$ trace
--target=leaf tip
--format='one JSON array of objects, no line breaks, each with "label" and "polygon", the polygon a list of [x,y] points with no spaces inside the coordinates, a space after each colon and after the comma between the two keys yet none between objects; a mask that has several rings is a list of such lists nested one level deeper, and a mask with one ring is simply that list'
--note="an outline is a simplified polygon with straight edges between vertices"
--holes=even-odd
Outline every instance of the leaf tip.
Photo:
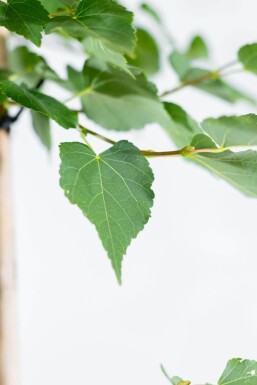
[{"label": "leaf tip", "polygon": [[118,284],[121,288],[122,285],[122,281],[121,272],[119,272],[115,271],[116,276]]}]

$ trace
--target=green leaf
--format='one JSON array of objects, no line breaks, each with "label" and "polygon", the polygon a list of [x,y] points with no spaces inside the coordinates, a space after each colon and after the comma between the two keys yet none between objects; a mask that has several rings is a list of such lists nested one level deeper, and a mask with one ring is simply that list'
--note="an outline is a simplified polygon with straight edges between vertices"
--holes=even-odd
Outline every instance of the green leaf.
[{"label": "green leaf", "polygon": [[83,39],[87,37],[92,37],[98,39],[106,43],[115,50],[132,55],[135,47],[135,32],[132,26],[133,14],[113,0],[103,0],[99,1],[91,0],[82,0],[75,11],[71,15],[63,16],[57,16],[52,18],[48,26],[47,31],[49,33],[55,30],[62,29],[67,33],[72,36],[79,39]]},{"label": "green leaf", "polygon": [[256,385],[257,381],[257,361],[245,360],[238,358],[237,359],[233,359],[229,361],[224,372],[218,382],[218,385]]},{"label": "green leaf", "polygon": [[[189,156],[188,159],[193,159],[213,173],[217,175],[231,184],[245,194],[252,197],[257,197],[257,152],[249,150],[235,153],[228,150],[220,153],[200,153]],[[191,145],[197,149],[207,148],[214,149],[217,148],[210,138],[203,134],[198,134],[192,141]]]},{"label": "green leaf", "polygon": [[49,117],[43,114],[32,110],[31,112],[32,116],[32,122],[34,130],[43,145],[49,150],[51,149],[51,143],[50,124]]},{"label": "green leaf", "polygon": [[117,67],[131,74],[127,61],[123,54],[119,50],[114,50],[110,43],[103,41],[101,38],[89,36],[84,39],[82,43],[84,47],[86,52],[90,57],[94,57],[100,60],[105,63],[111,64],[112,66]]},{"label": "green leaf", "polygon": [[257,145],[257,116],[254,114],[247,114],[249,115],[237,116],[224,116],[216,119],[210,118],[203,121],[202,126],[203,130],[221,147],[240,146],[250,146]]},{"label": "green leaf", "polygon": [[78,4],[80,0],[40,0],[41,3],[44,7],[46,9],[51,13],[57,11],[57,10],[74,9]]},{"label": "green leaf", "polygon": [[83,72],[80,72],[76,70],[72,67],[68,65],[67,67],[68,79],[66,83],[66,88],[73,92],[78,92],[82,91],[85,84],[85,81]]},{"label": "green leaf", "polygon": [[40,80],[46,79],[48,80],[59,81],[59,77],[55,73],[48,65],[45,60],[45,59],[39,56],[35,52],[30,52],[26,46],[20,46],[10,52],[9,57],[9,63],[10,69],[13,74],[9,76],[9,80],[11,80],[19,85],[25,83],[30,89],[36,86]]},{"label": "green leaf", "polygon": [[[0,68],[0,81],[3,80],[8,79],[8,77],[10,74],[10,72],[6,70],[1,70]],[[7,100],[7,99],[6,95],[1,92],[1,88],[0,90],[0,111],[1,109],[1,105],[3,105]]]},{"label": "green leaf", "polygon": [[153,19],[159,23],[162,23],[162,21],[159,15],[149,4],[145,3],[144,3],[142,4],[141,5],[141,9],[150,15]]},{"label": "green leaf", "polygon": [[6,95],[1,92],[1,89],[0,92],[0,106],[5,103],[7,99]]},{"label": "green leaf", "polygon": [[132,70],[135,78],[134,79],[126,73],[117,69],[105,67],[94,61],[90,60],[85,63],[83,71],[83,83],[81,73],[72,70],[72,77],[69,69],[69,78],[77,89],[77,96],[81,96],[81,99],[84,111],[88,117],[104,127],[108,129],[123,131],[129,130],[133,128],[143,128],[146,124],[157,122],[162,123],[168,120],[168,116],[162,104],[157,96],[157,91],[154,85],[148,82],[143,74],[136,70]]},{"label": "green leaf", "polygon": [[134,56],[133,58],[127,58],[128,62],[132,65],[141,69],[148,75],[152,75],[159,71],[160,67],[160,62],[159,49],[156,42],[150,33],[145,30],[139,28],[137,31],[137,44]]},{"label": "green leaf", "polygon": [[28,108],[41,113],[49,117],[54,120],[60,125],[65,128],[75,128],[77,124],[77,114],[71,111],[65,106],[61,103],[55,99],[51,97],[41,93],[37,91],[27,89],[25,86],[20,86],[8,80],[3,80],[5,81],[0,81],[0,90],[10,98],[21,105]]},{"label": "green leaf", "polygon": [[172,380],[166,370],[162,364],[160,366],[162,372],[166,378],[171,384],[172,382]]},{"label": "green leaf", "polygon": [[238,57],[240,61],[243,65],[245,69],[246,70],[254,73],[257,74],[257,43],[252,43],[254,44],[249,44],[242,47],[240,49],[238,53]]},{"label": "green leaf", "polygon": [[184,381],[181,377],[175,376],[171,378],[168,374],[163,366],[164,365],[161,365],[161,369],[164,375],[167,379],[172,385],[189,385],[192,383],[189,381]]},{"label": "green leaf", "polygon": [[169,60],[171,65],[177,74],[180,80],[183,80],[184,78],[191,68],[191,63],[189,59],[186,54],[180,52],[176,50],[175,49],[169,57]]},{"label": "green leaf", "polygon": [[61,164],[60,173],[61,177],[60,184],[71,203],[77,205],[88,219],[94,224],[111,261],[119,282],[121,282],[121,268],[123,256],[132,239],[136,237],[150,218],[150,210],[153,204],[154,194],[151,188],[154,178],[148,162],[134,145],[126,141],[121,141],[100,155],[96,155],[89,147],[80,143],[63,143],[60,147]]},{"label": "green leaf", "polygon": [[56,11],[57,9],[61,9],[65,8],[65,6],[62,0],[39,0],[43,6],[47,11],[52,12]]},{"label": "green leaf", "polygon": [[42,37],[41,33],[49,20],[47,11],[46,11],[38,0],[22,0],[24,1],[16,0],[8,0],[7,4],[1,1],[0,4],[0,25],[5,27],[11,31],[24,36],[27,39],[33,42],[35,45],[40,46]]},{"label": "green leaf", "polygon": [[207,44],[201,36],[195,36],[192,40],[186,53],[190,60],[191,59],[205,59],[209,57],[209,52]]},{"label": "green leaf", "polygon": [[170,118],[169,123],[165,125],[165,128],[175,144],[176,144],[178,148],[182,148],[188,145],[192,140],[195,135],[203,132],[198,124],[198,123],[179,106],[173,103],[166,102],[164,105],[167,112]]},{"label": "green leaf", "polygon": [[195,149],[217,149],[217,147],[213,141],[210,137],[204,134],[196,134],[191,143],[191,146],[195,147]]},{"label": "green leaf", "polygon": [[73,8],[79,4],[81,0],[61,0],[62,2],[63,3],[70,8]]},{"label": "green leaf", "polygon": [[8,77],[12,74],[11,73],[9,70],[0,69],[0,80],[4,80],[9,78]]}]

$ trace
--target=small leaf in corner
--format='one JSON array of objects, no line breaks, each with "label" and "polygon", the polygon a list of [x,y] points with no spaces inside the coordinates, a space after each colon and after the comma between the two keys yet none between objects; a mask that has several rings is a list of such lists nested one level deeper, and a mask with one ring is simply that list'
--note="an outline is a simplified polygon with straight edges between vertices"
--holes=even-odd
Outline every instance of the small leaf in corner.
[{"label": "small leaf in corner", "polygon": [[207,59],[209,56],[209,52],[207,44],[201,36],[198,35],[194,37],[190,43],[189,47],[187,51],[187,55],[191,60],[194,59]]},{"label": "small leaf in corner", "polygon": [[218,385],[227,385],[231,384],[236,385],[257,385],[257,362],[253,360],[249,360],[237,358],[229,361],[223,373],[218,382]]},{"label": "small leaf in corner", "polygon": [[240,49],[238,53],[238,57],[240,61],[243,65],[245,70],[249,71],[255,74],[257,74],[257,43],[252,43],[254,44],[249,44],[242,47]]},{"label": "small leaf in corner", "polygon": [[160,16],[155,9],[148,4],[146,3],[142,3],[140,7],[140,8],[151,16],[154,20],[160,24],[161,24],[162,21]]},{"label": "small leaf in corner", "polygon": [[176,376],[172,377],[170,377],[166,371],[166,370],[163,365],[161,365],[161,369],[164,375],[167,379],[172,385],[189,385],[192,383],[189,381],[185,381],[180,377]]}]

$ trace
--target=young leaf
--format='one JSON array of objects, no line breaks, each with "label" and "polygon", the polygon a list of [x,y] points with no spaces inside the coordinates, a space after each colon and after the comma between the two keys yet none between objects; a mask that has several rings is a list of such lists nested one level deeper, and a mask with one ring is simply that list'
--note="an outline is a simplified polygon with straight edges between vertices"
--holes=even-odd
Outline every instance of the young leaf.
[{"label": "young leaf", "polygon": [[35,111],[39,112],[49,117],[54,120],[60,125],[65,128],[75,128],[77,124],[77,114],[70,110],[60,102],[53,98],[37,91],[27,89],[25,86],[19,86],[9,80],[5,80],[0,82],[0,90],[6,95],[14,101],[18,103],[23,106]]},{"label": "young leaf", "polygon": [[257,43],[252,43],[254,44],[249,44],[244,46],[241,48],[240,49],[238,53],[238,57],[240,61],[243,65],[245,69],[246,70],[254,73],[257,74]]},{"label": "young leaf", "polygon": [[35,45],[40,46],[42,37],[41,33],[49,20],[47,11],[46,11],[38,0],[22,0],[24,1],[16,0],[8,0],[7,4],[1,1],[0,4],[0,25],[5,27],[11,31],[24,36],[27,39],[33,42]]},{"label": "young leaf", "polygon": [[58,29],[62,29],[71,36],[79,39],[83,39],[87,37],[97,38],[115,49],[132,56],[135,46],[135,32],[132,26],[133,14],[113,0],[103,0],[99,1],[93,0],[82,0],[75,11],[71,15],[63,16],[56,16],[52,18],[48,26],[47,31],[49,33]]},{"label": "young leaf", "polygon": [[[235,153],[228,150],[220,153],[200,153],[192,155],[187,158],[193,159],[213,173],[224,179],[245,194],[252,197],[257,197],[257,152],[249,150]],[[217,148],[210,138],[203,134],[197,134],[191,144],[191,145],[197,149],[204,148],[208,148],[212,149]]]},{"label": "young leaf", "polygon": [[133,58],[127,57],[128,63],[132,65],[141,69],[147,76],[152,75],[159,71],[160,67],[160,62],[159,49],[156,42],[150,33],[145,30],[139,28],[137,31],[137,44],[134,56]]},{"label": "young leaf", "polygon": [[77,205],[88,219],[94,224],[111,261],[119,282],[121,282],[121,268],[123,256],[132,239],[136,237],[150,218],[150,210],[153,204],[154,194],[151,188],[154,178],[148,162],[134,145],[126,141],[121,141],[100,155],[96,155],[90,148],[81,143],[63,143],[60,147],[61,164],[60,171],[60,184],[71,203]]},{"label": "young leaf", "polygon": [[26,84],[30,89],[36,86],[40,80],[46,79],[48,80],[59,81],[59,77],[55,73],[46,63],[45,59],[33,52],[30,52],[26,46],[20,46],[10,52],[9,57],[9,67],[13,74],[9,76],[9,79],[18,84]]},{"label": "young leaf", "polygon": [[168,120],[167,114],[162,104],[157,96],[157,91],[154,85],[148,82],[144,75],[137,71],[133,70],[134,79],[126,73],[117,69],[105,67],[94,61],[90,60],[85,63],[82,74],[73,70],[69,69],[69,79],[77,89],[77,96],[80,96],[84,111],[88,117],[104,127],[108,129],[122,131],[129,130],[133,128],[141,128],[149,123],[158,122],[162,123]]},{"label": "young leaf", "polygon": [[191,59],[207,59],[209,55],[209,52],[207,44],[201,36],[195,36],[192,40],[186,53],[190,60]]},{"label": "young leaf", "polygon": [[166,378],[170,383],[172,383],[172,379],[171,378],[162,364],[160,366],[162,372]]},{"label": "young leaf", "polygon": [[165,126],[165,128],[175,144],[180,148],[187,146],[192,140],[195,135],[203,132],[198,124],[198,123],[179,106],[173,103],[166,102],[164,105],[167,112],[170,118],[169,122]]},{"label": "young leaf", "polygon": [[248,146],[257,145],[257,116],[254,114],[247,114],[249,115],[237,116],[226,116],[215,119],[211,118],[204,120],[202,124],[203,129],[220,147],[239,146]]},{"label": "young leaf", "polygon": [[51,149],[51,141],[50,126],[50,122],[49,117],[43,114],[32,110],[31,112],[32,116],[32,124],[35,132],[39,138],[42,144],[49,150]]},{"label": "young leaf", "polygon": [[161,364],[161,369],[164,375],[167,379],[172,385],[189,385],[192,383],[189,381],[185,381],[181,378],[177,376],[175,376],[171,378],[168,374],[163,366]]},{"label": "young leaf", "polygon": [[238,358],[237,359],[233,359],[228,362],[225,370],[219,380],[218,385],[257,385],[257,362],[255,361],[245,360]]},{"label": "young leaf", "polygon": [[204,134],[198,134],[196,135],[195,135],[191,143],[192,146],[196,148],[194,149],[217,149],[217,147],[216,145],[210,137]]},{"label": "young leaf", "polygon": [[159,15],[150,5],[146,3],[142,3],[141,5],[141,9],[149,14],[153,19],[159,23],[163,22],[162,21]]}]

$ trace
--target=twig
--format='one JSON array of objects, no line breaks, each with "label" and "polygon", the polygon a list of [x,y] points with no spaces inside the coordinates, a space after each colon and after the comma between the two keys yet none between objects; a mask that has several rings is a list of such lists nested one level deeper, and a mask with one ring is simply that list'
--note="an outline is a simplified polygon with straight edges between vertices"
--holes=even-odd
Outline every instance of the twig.
[{"label": "twig", "polygon": [[224,77],[230,75],[237,73],[242,71],[242,69],[238,70],[230,71],[232,72],[223,73],[226,69],[230,68],[239,63],[237,62],[239,61],[232,61],[220,67],[216,70],[215,71],[211,71],[203,75],[194,78],[189,80],[182,81],[180,84],[173,88],[169,90],[165,91],[159,95],[161,98],[174,93],[188,86],[192,86],[194,85],[203,83],[204,81],[211,80],[216,80]]},{"label": "twig", "polygon": [[[186,146],[181,149],[177,150],[160,151],[146,150],[140,150],[140,152],[143,156],[148,157],[161,157],[182,156],[184,157],[189,156],[193,156],[197,154],[204,153],[220,153],[236,147],[236,148],[240,148],[241,146],[222,147],[218,148],[210,148],[196,149],[195,147],[191,146]],[[79,131],[85,136],[88,134],[93,136],[103,141],[113,145],[117,143],[117,142],[100,134],[88,129],[80,124],[79,125]],[[246,146],[249,147],[251,146]]]}]

